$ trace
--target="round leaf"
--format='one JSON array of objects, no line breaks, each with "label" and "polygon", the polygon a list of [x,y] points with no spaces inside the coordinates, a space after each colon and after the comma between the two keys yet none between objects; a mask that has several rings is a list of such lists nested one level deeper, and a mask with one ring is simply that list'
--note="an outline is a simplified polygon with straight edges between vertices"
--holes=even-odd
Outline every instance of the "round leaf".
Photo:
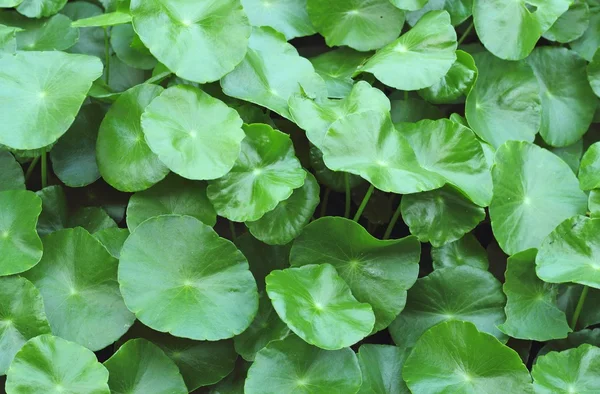
[{"label": "round leaf", "polygon": [[435,326],[426,332],[419,340],[405,363],[402,376],[412,393],[440,393],[447,392],[500,394],[510,392],[528,394],[534,393],[529,372],[521,360],[517,352],[503,345],[491,335],[478,331],[476,326],[469,322],[449,321]]},{"label": "round leaf", "polygon": [[100,207],[84,207],[71,214],[68,221],[68,227],[74,228],[79,227],[86,229],[89,233],[93,234],[99,231],[109,228],[116,228],[117,224],[108,214],[105,210]]},{"label": "round leaf", "polygon": [[303,266],[317,262],[332,264],[351,290],[353,295],[361,302],[369,303],[372,307],[376,317],[375,331],[385,329],[405,307],[407,290],[415,283],[418,273],[418,264],[420,256],[420,245],[414,236],[402,239],[381,241],[373,237],[359,224],[347,219],[336,217],[324,217],[310,223],[293,243],[290,258],[291,266]]},{"label": "round leaf", "polygon": [[25,189],[25,180],[22,168],[11,153],[6,151],[0,151],[0,192],[10,190],[21,190]]},{"label": "round leaf", "polygon": [[454,102],[469,91],[476,78],[478,72],[473,57],[466,52],[458,50],[456,53],[457,58],[445,76],[435,84],[420,91],[419,94],[428,101],[435,104],[450,104]]},{"label": "round leaf", "polygon": [[450,15],[445,11],[432,11],[422,17],[413,28],[396,40],[382,48],[371,58],[367,62],[361,70],[372,74],[380,81],[386,85],[401,90],[417,90],[431,86],[445,76],[457,58],[455,52],[457,48],[456,33],[450,22]]},{"label": "round leaf", "polygon": [[68,208],[64,189],[59,185],[52,185],[38,191],[35,193],[42,199],[42,210],[37,225],[38,235],[43,236],[58,230],[68,227],[67,218]]},{"label": "round leaf", "polygon": [[492,174],[494,187],[494,194],[490,207],[490,215],[493,233],[500,246],[507,254],[511,255],[527,249],[539,247],[543,240],[555,227],[568,218],[578,214],[585,214],[587,207],[587,198],[580,189],[576,177],[566,163],[550,152],[535,145],[523,142],[509,141],[498,149]]},{"label": "round leaf", "polygon": [[37,224],[42,208],[42,200],[33,192],[22,190],[0,191],[0,251],[0,276],[10,275],[27,271],[38,263],[42,257],[42,243],[36,231]]},{"label": "round leaf", "polygon": [[436,247],[458,240],[464,235],[474,229],[485,217],[485,210],[473,204],[454,188],[446,186],[440,189],[422,193],[404,195],[401,201],[402,218],[409,227],[411,234],[417,236],[421,242],[429,242]]},{"label": "round leaf", "polygon": [[[0,132],[0,143],[15,149],[38,149],[53,143],[68,130],[80,108],[93,81],[102,74],[102,62],[92,56],[68,54],[54,50],[53,52],[20,52],[13,56],[0,57],[0,102],[6,103],[0,107],[0,122],[3,126]],[[24,108],[22,103],[28,103]]]},{"label": "round leaf", "polygon": [[362,63],[367,59],[368,55],[346,48],[339,49],[330,51],[310,59],[317,73],[322,77],[326,84],[329,98],[346,98],[350,93],[354,84],[352,77]]},{"label": "round leaf", "polygon": [[560,352],[551,352],[538,358],[532,369],[532,374],[534,381],[535,392],[541,394],[593,393],[600,390],[600,348],[586,344],[576,348],[567,350]]},{"label": "round leaf", "polygon": [[241,222],[258,220],[266,213],[274,210],[280,202],[288,199],[292,194],[294,189],[298,189],[304,184],[306,175],[294,153],[292,142],[289,136],[264,124],[244,125],[246,137],[242,142],[241,152],[231,171],[219,179],[210,182],[207,191],[208,197],[218,214],[233,221]]},{"label": "round leaf", "polygon": [[0,375],[5,375],[15,355],[27,340],[38,335],[50,333],[50,327],[47,320],[42,299],[39,292],[32,283],[25,279],[17,276],[0,278],[0,350]]},{"label": "round leaf", "polygon": [[110,40],[111,45],[119,59],[131,67],[146,70],[153,69],[157,63],[156,59],[151,55],[147,48],[142,45],[134,48],[133,43],[139,39],[131,24],[124,24],[115,26],[111,29]]},{"label": "round leaf", "polygon": [[15,12],[4,12],[0,14],[0,23],[20,29],[16,33],[17,45],[17,49],[28,51],[37,51],[66,50],[70,48],[78,41],[79,33],[77,29],[71,26],[72,21],[66,15],[56,15],[50,18],[44,19],[29,19],[20,15]]},{"label": "round leaf", "polygon": [[580,164],[578,178],[579,176],[579,184],[582,190],[588,190],[600,188],[600,141],[590,146],[583,156]]},{"label": "round leaf", "polygon": [[[429,0],[424,6],[419,9],[406,13],[406,21],[412,26],[414,26],[422,16],[433,10],[445,10],[450,14],[452,26],[458,26],[472,15],[473,0]],[[392,0],[392,2],[397,1],[416,1],[414,0]]]},{"label": "round leaf", "polygon": [[365,179],[382,191],[404,194],[436,189],[442,186],[445,182],[444,178],[421,167],[418,162],[415,153],[402,133],[395,129],[389,114],[382,111],[367,111],[353,114],[344,117],[332,124],[322,142],[323,159],[328,168],[334,171],[343,171],[358,175]]},{"label": "round leaf", "polygon": [[581,37],[569,44],[571,48],[586,60],[591,61],[600,44],[600,35],[597,34],[600,30],[600,3],[594,0],[588,0],[590,11],[590,16],[588,28],[585,31]]},{"label": "round leaf", "polygon": [[148,144],[153,152],[157,154],[161,161],[174,172],[186,178],[199,180],[220,178],[230,171],[240,151],[241,142],[244,137],[241,119],[236,111],[202,91],[191,86],[179,85],[165,90],[146,107],[141,119],[142,128]]},{"label": "round leaf", "polygon": [[132,339],[120,347],[104,364],[109,372],[109,386],[112,392],[135,394],[158,394],[162,393],[179,394],[187,394],[188,390],[176,365],[159,347],[144,339]]},{"label": "round leaf", "polygon": [[402,379],[402,368],[405,361],[408,356],[409,352],[393,346],[365,344],[360,347],[358,354],[358,358],[362,374],[362,378],[363,382],[358,394],[410,394],[408,388]]},{"label": "round leaf", "polygon": [[528,64],[521,62],[509,62],[501,60],[488,53],[479,53],[474,56],[479,72],[477,81],[467,97],[465,110],[465,114],[469,124],[475,133],[482,139],[497,148],[508,140],[520,140],[532,142],[541,125],[542,119],[542,103],[539,92],[540,88],[532,68]]},{"label": "round leaf", "polygon": [[93,352],[77,344],[49,334],[45,334],[30,339],[16,355],[8,373],[5,390],[7,394],[36,393],[50,393],[54,392],[73,393],[108,394],[110,393],[107,383],[109,376],[108,372],[104,366],[98,362]]},{"label": "round leaf", "polygon": [[572,3],[567,11],[561,15],[553,25],[543,35],[543,37],[549,40],[563,43],[567,43],[575,40],[582,36],[588,27],[590,20],[590,12],[589,7],[585,0],[577,0]]},{"label": "round leaf", "polygon": [[268,244],[284,245],[290,242],[300,234],[302,230],[309,222],[314,213],[316,208],[319,203],[319,186],[316,180],[312,174],[307,173],[304,185],[299,188],[294,190],[291,196],[286,200],[280,202],[274,210],[266,213],[263,217],[256,221],[245,222],[251,234],[258,239]]},{"label": "round leaf", "polygon": [[472,234],[466,234],[465,236],[456,241],[444,244],[440,248],[432,247],[431,251],[431,255],[433,262],[433,268],[436,269],[465,265],[480,269],[487,270],[489,264],[486,251]]},{"label": "round leaf", "polygon": [[[73,53],[78,53],[96,56],[102,58],[105,56],[104,37],[104,32],[102,28],[79,28],[79,40],[70,48],[68,52]],[[68,2],[60,12],[74,21],[93,16],[101,15],[104,11],[100,6],[84,1]]]},{"label": "round leaf", "polygon": [[394,341],[399,347],[406,348],[413,347],[421,335],[430,328],[441,322],[452,320],[461,320],[470,322],[476,325],[479,330],[493,335],[502,340],[507,340],[506,336],[498,330],[497,325],[505,320],[504,308],[506,299],[501,289],[501,285],[493,275],[486,271],[466,266],[438,269],[427,276],[419,279],[409,291],[406,307],[390,327],[390,332]]},{"label": "round leaf", "polygon": [[52,332],[64,338],[78,343],[94,351],[102,349],[114,342],[124,334],[133,323],[135,317],[127,309],[119,292],[117,280],[117,270],[118,260],[112,257],[99,241],[82,228],[59,230],[43,238],[44,254],[39,264],[24,274],[40,291]]},{"label": "round leaf", "polygon": [[268,26],[284,34],[287,40],[297,37],[309,36],[314,34],[315,30],[309,18],[307,11],[307,0],[280,0],[274,1],[252,0],[240,0],[252,26]]},{"label": "round leaf", "polygon": [[219,237],[213,229],[194,218],[187,216],[166,215],[149,219],[139,225],[124,244],[119,265],[119,282],[121,291],[128,307],[142,323],[156,330],[170,333],[176,336],[199,340],[216,340],[229,338],[241,333],[249,326],[257,311],[258,299],[255,282],[250,272],[245,258],[232,243]]},{"label": "round leaf", "polygon": [[319,264],[274,271],[266,279],[266,289],[276,311],[281,319],[288,325],[291,330],[305,341],[322,349],[333,350],[341,349],[354,344],[371,333],[376,319],[369,304],[358,302],[353,296],[349,287],[330,264]]},{"label": "round leaf", "polygon": [[46,17],[51,16],[57,13],[64,7],[68,0],[24,0],[18,5],[17,10],[18,12],[30,18],[35,18]]},{"label": "round leaf", "polygon": [[315,0],[307,0],[308,15],[316,29],[325,39],[328,46],[346,46],[361,51],[367,51],[380,48],[397,38],[401,31],[404,23],[404,13],[392,5],[389,0],[333,0],[326,2]]},{"label": "round leaf", "polygon": [[99,231],[93,234],[94,237],[99,240],[106,249],[110,254],[113,258],[119,259],[121,250],[124,243],[130,234],[128,230],[126,229],[111,227]]},{"label": "round leaf", "polygon": [[415,11],[420,9],[424,7],[428,1],[429,0],[389,0],[393,5],[402,10],[413,11]]},{"label": "round leaf", "polygon": [[341,192],[345,192],[346,188],[346,179],[348,180],[348,184],[351,190],[352,189],[365,182],[362,178],[348,173],[331,171],[325,164],[322,157],[323,155],[321,151],[315,146],[310,146],[309,157],[311,166],[319,183],[334,191]]},{"label": "round leaf", "polygon": [[272,342],[257,354],[256,359],[249,370],[244,389],[245,394],[277,394],[286,393],[309,394],[350,394],[355,393],[359,390],[361,383],[361,373],[355,353],[351,349],[347,348],[334,351],[327,351],[309,345],[296,336],[292,335],[283,340]]},{"label": "round leaf", "polygon": [[236,65],[241,62],[246,53],[251,29],[239,0],[221,0],[217,2],[204,0],[132,0],[130,8],[133,26],[141,40],[154,56],[170,70],[181,78],[200,83],[216,81],[233,70]]}]

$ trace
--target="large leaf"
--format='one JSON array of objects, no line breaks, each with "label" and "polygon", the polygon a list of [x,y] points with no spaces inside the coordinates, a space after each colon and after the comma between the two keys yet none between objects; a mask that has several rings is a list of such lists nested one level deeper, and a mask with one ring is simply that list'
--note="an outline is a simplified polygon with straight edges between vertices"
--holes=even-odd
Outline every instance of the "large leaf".
[{"label": "large leaf", "polygon": [[244,125],[246,137],[242,142],[241,152],[231,171],[219,179],[209,182],[207,194],[217,213],[233,221],[241,222],[258,220],[268,212],[273,211],[279,203],[289,198],[295,189],[300,188],[304,183],[306,175],[294,153],[293,145],[289,136],[264,124]]},{"label": "large leaf", "polygon": [[197,219],[189,216],[165,215],[149,219],[139,225],[126,242],[121,252],[119,267],[119,284],[126,304],[142,323],[156,330],[170,333],[176,336],[199,340],[214,340],[230,338],[242,332],[249,326],[257,311],[258,299],[255,282],[249,270],[246,259],[232,243],[218,236],[214,230]]},{"label": "large leaf", "polygon": [[[416,24],[421,17],[432,10],[445,10],[450,14],[452,26],[458,26],[470,16],[471,16],[474,0],[428,0],[424,6],[417,10],[413,10],[407,13],[406,18],[407,22],[412,26]],[[424,3],[424,0],[391,0],[393,3],[396,2],[418,1],[420,3]]]},{"label": "large leaf", "polygon": [[90,56],[69,54],[54,51],[52,52],[20,52],[13,56],[0,57],[0,118],[0,122],[3,126],[0,132],[0,143],[16,149],[38,149],[53,143],[68,130],[80,108],[93,81],[102,74],[102,64],[99,59]]},{"label": "large leaf", "polygon": [[541,125],[542,119],[542,102],[540,96],[540,87],[532,69],[528,64],[521,62],[509,62],[501,60],[486,52],[474,54],[474,58],[479,71],[477,81],[467,97],[465,110],[465,114],[469,124],[475,133],[485,141],[497,148],[508,140],[521,140],[532,142]]},{"label": "large leaf", "polygon": [[110,40],[111,45],[119,59],[131,67],[137,68],[145,70],[153,69],[157,63],[156,59],[152,56],[146,47],[142,45],[134,46],[134,42],[139,41],[139,37],[135,32],[131,24],[123,24],[121,25],[115,26],[111,29]]},{"label": "large leaf", "polygon": [[449,321],[433,327],[421,337],[405,363],[403,370],[403,377],[412,393],[484,393],[493,394],[514,393],[533,394],[533,389],[529,373],[517,352],[503,345],[491,335],[478,331],[476,326],[469,322]]},{"label": "large leaf", "polygon": [[30,18],[35,18],[46,17],[51,16],[57,13],[64,7],[68,0],[24,0],[18,5],[17,10],[18,12]]},{"label": "large leaf", "polygon": [[241,141],[244,137],[242,129],[242,121],[237,112],[219,100],[192,86],[179,85],[165,90],[147,106],[141,118],[141,123],[146,140],[150,148],[170,170],[186,178],[199,180],[219,178],[230,171],[240,151]]},{"label": "large leaf", "polygon": [[349,287],[330,264],[311,265],[274,271],[266,277],[266,290],[279,317],[288,325],[291,330],[305,341],[311,344],[327,350],[337,350],[354,344],[368,335],[373,330],[375,319],[371,306],[365,303],[361,303],[354,298]]},{"label": "large leaf", "polygon": [[30,339],[16,355],[8,374],[5,388],[7,393],[50,393],[54,392],[73,393],[106,394],[110,393],[107,383],[110,374],[103,365],[99,363],[93,352],[80,345],[49,334],[45,334]]},{"label": "large leaf", "polygon": [[409,348],[413,347],[421,335],[431,327],[441,322],[452,320],[461,320],[470,322],[476,325],[478,330],[491,334],[502,340],[506,340],[506,336],[498,330],[497,325],[505,321],[504,307],[506,299],[502,292],[501,285],[493,275],[486,271],[466,266],[437,269],[427,276],[419,279],[413,287],[409,290],[407,303],[405,309],[390,326],[390,332],[397,346],[404,348]]},{"label": "large leaf", "polygon": [[380,81],[386,85],[401,90],[417,90],[431,86],[445,76],[457,58],[455,52],[457,48],[456,33],[450,22],[450,15],[445,11],[432,11],[421,18],[413,28],[396,40],[381,49],[362,67],[361,71],[371,73]]},{"label": "large leaf", "polygon": [[302,266],[317,263],[327,263],[333,265],[352,291],[353,295],[361,302],[370,303],[376,316],[375,330],[378,331],[387,327],[405,306],[407,290],[412,287],[417,278],[420,253],[420,243],[413,237],[395,240],[379,240],[370,235],[362,226],[350,220],[337,217],[324,217],[310,223],[293,243],[290,258],[291,266]]},{"label": "large leaf", "polygon": [[10,190],[21,190],[25,189],[25,180],[22,168],[11,153],[6,151],[0,151],[0,192]]},{"label": "large leaf", "polygon": [[472,56],[466,52],[459,50],[456,53],[457,58],[446,75],[437,82],[431,86],[421,90],[419,94],[429,102],[436,104],[450,104],[455,102],[462,96],[467,94],[475,81],[478,71]]},{"label": "large leaf", "polygon": [[355,51],[348,48],[340,48],[340,49],[329,51],[318,56],[309,59],[313,65],[317,73],[322,77],[326,84],[329,98],[343,98],[348,96],[353,88],[354,82],[352,77],[360,65],[368,58],[368,54]]},{"label": "large leaf", "polygon": [[489,264],[486,251],[472,234],[466,234],[465,236],[456,241],[445,244],[440,247],[432,247],[431,254],[434,269],[464,265],[487,270]]},{"label": "large leaf", "polygon": [[23,275],[39,289],[43,299],[46,312],[53,333],[67,339],[78,343],[94,351],[102,349],[114,342],[124,334],[133,323],[135,318],[126,308],[120,293],[117,281],[117,270],[118,260],[111,256],[100,242],[82,228],[59,230],[43,238],[44,254],[39,264]]},{"label": "large leaf", "polygon": [[582,36],[589,26],[590,20],[590,11],[586,0],[575,0],[570,6],[568,10],[560,16],[554,24],[543,35],[544,38],[562,43],[567,43],[575,40]]},{"label": "large leaf", "polygon": [[571,48],[586,60],[591,61],[600,44],[600,36],[598,33],[600,30],[600,3],[595,0],[587,0],[589,5],[590,13],[589,25],[581,37],[569,44]]},{"label": "large leaf", "polygon": [[490,216],[494,235],[500,246],[507,254],[511,255],[527,249],[539,247],[545,237],[558,225],[566,219],[578,214],[585,214],[587,207],[586,195],[580,190],[576,177],[566,163],[550,152],[535,145],[524,142],[510,141],[499,148],[496,154],[496,164],[492,171],[494,187],[494,194],[490,207]]},{"label": "large leaf", "polygon": [[362,373],[362,377],[363,381],[358,394],[409,394],[410,392],[402,379],[402,368],[409,352],[394,346],[366,344],[360,347],[358,353],[358,358]]},{"label": "large leaf", "polygon": [[297,37],[308,36],[315,34],[315,30],[309,18],[307,11],[307,0],[281,0],[275,1],[253,0],[240,0],[252,26],[269,26],[284,34],[287,40]]},{"label": "large leaf", "polygon": [[286,393],[307,394],[352,394],[357,392],[361,385],[361,373],[355,353],[351,349],[347,348],[334,351],[327,351],[309,345],[296,336],[292,335],[283,340],[271,342],[268,346],[258,353],[255,361],[248,372],[244,392],[248,394],[277,394]]},{"label": "large leaf", "polygon": [[131,9],[133,27],[141,40],[154,56],[170,70],[182,78],[192,81],[202,83],[217,81],[232,70],[245,56],[251,29],[239,0],[202,1],[192,0],[131,0]]},{"label": "large leaf", "polygon": [[15,12],[2,12],[0,15],[0,23],[12,27],[18,28],[16,35],[17,45],[17,49],[27,51],[39,51],[66,50],[70,48],[78,41],[79,33],[77,29],[71,26],[71,21],[66,15],[56,15],[50,18],[38,19],[29,19],[20,15]]}]

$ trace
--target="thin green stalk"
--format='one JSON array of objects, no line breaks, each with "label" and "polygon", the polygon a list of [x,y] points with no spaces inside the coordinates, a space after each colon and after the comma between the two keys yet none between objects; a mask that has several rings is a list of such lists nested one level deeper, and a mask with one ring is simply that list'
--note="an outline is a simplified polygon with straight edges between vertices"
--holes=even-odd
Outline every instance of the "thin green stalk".
[{"label": "thin green stalk", "polygon": [[105,81],[107,85],[109,84],[110,76],[110,46],[109,41],[108,28],[104,27],[104,35],[105,57],[106,68],[105,77]]},{"label": "thin green stalk", "polygon": [[326,211],[328,203],[329,198],[331,191],[329,188],[326,188],[323,199],[321,203],[320,213],[320,217],[324,217],[326,215]]},{"label": "thin green stalk", "polygon": [[461,45],[473,28],[474,26],[474,24],[472,20],[470,24],[468,27],[458,40],[457,45]]},{"label": "thin green stalk", "polygon": [[38,156],[33,159],[31,163],[30,163],[25,175],[25,182],[27,182],[30,178],[37,164],[40,160],[40,157]]},{"label": "thin green stalk", "polygon": [[46,187],[48,182],[47,165],[47,153],[45,148],[42,149],[41,158],[41,180],[42,188]]},{"label": "thin green stalk", "polygon": [[232,240],[236,240],[237,238],[237,236],[234,223],[230,221],[229,222],[229,226],[232,238]]},{"label": "thin green stalk", "polygon": [[388,225],[385,231],[383,238],[383,240],[388,240],[400,216],[401,212],[401,205],[400,202]]},{"label": "thin green stalk", "polygon": [[353,221],[357,222],[360,218],[370,198],[374,191],[374,186],[372,185],[371,184],[365,195],[353,219]]},{"label": "thin green stalk", "polygon": [[409,92],[408,91],[404,91],[404,101],[408,101],[409,96]]},{"label": "thin green stalk", "polygon": [[571,327],[574,331],[576,327],[576,325],[584,305],[587,295],[589,291],[589,287],[584,285],[584,287],[580,296],[571,320]]},{"label": "thin green stalk", "polygon": [[345,211],[344,216],[345,218],[349,218],[350,216],[351,202],[351,194],[349,178],[349,174],[345,172],[344,176],[345,186]]}]

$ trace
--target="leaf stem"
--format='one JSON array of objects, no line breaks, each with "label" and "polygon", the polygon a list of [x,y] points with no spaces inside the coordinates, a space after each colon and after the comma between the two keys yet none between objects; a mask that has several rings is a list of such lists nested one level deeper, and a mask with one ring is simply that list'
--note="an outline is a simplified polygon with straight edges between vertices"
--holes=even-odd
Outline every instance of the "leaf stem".
[{"label": "leaf stem", "polygon": [[345,211],[344,215],[345,219],[350,217],[351,193],[350,187],[349,174],[348,173],[344,173],[345,191]]},{"label": "leaf stem", "polygon": [[37,156],[31,162],[25,174],[25,182],[27,182],[31,176],[37,164],[40,160],[40,158],[41,157]]},{"label": "leaf stem", "polygon": [[320,212],[320,216],[318,217],[323,217],[326,215],[326,211],[328,203],[329,198],[331,191],[329,188],[326,188],[321,205]]},{"label": "leaf stem", "polygon": [[42,148],[41,159],[41,182],[42,188],[46,187],[48,182],[47,165],[47,155],[46,148]]},{"label": "leaf stem", "polygon": [[408,101],[409,97],[409,91],[404,91],[404,101]]},{"label": "leaf stem", "polygon": [[106,70],[105,75],[105,81],[108,86],[110,79],[110,49],[109,40],[108,29],[109,28],[105,27],[103,28],[104,32],[104,42]]},{"label": "leaf stem", "polygon": [[400,216],[401,212],[401,203],[399,203],[397,208],[392,217],[385,231],[383,238],[383,240],[388,240]]},{"label": "leaf stem", "polygon": [[571,327],[575,332],[576,325],[584,305],[587,295],[589,291],[589,287],[584,285],[584,287],[580,296],[571,320]]},{"label": "leaf stem", "polygon": [[236,240],[237,238],[237,236],[234,223],[231,221],[229,221],[229,228],[231,233],[232,239],[232,240]]},{"label": "leaf stem", "polygon": [[474,24],[472,20],[470,24],[461,36],[457,42],[457,45],[461,45],[473,28],[474,26]]},{"label": "leaf stem", "polygon": [[353,221],[358,222],[370,198],[374,191],[374,186],[372,185],[371,184],[365,195],[353,219]]}]

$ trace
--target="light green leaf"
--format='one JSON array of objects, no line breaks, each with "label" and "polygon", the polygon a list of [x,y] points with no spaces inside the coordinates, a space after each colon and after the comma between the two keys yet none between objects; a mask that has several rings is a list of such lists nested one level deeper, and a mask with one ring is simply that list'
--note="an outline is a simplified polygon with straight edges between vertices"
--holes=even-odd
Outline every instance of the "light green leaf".
[{"label": "light green leaf", "polygon": [[124,243],[130,234],[129,230],[115,227],[111,227],[98,231],[92,235],[101,242],[101,243],[111,255],[113,258],[119,259],[121,250]]},{"label": "light green leaf", "polygon": [[305,341],[322,349],[333,350],[341,349],[354,344],[371,333],[374,327],[375,319],[371,306],[365,303],[361,303],[354,298],[349,287],[330,264],[320,264],[274,271],[266,277],[266,290],[278,315],[288,326],[291,330]]},{"label": "light green leaf", "polygon": [[[92,27],[90,28],[79,28],[79,40],[67,51],[71,53],[78,53],[96,56],[102,59],[105,55],[104,38],[104,32],[102,28],[98,27]],[[90,3],[86,1],[77,1],[73,2],[68,2],[60,12],[74,21],[92,16],[102,15],[103,11],[101,7],[95,4]]]},{"label": "light green leaf", "polygon": [[10,190],[21,190],[25,189],[25,180],[22,168],[11,153],[6,151],[0,151],[0,192]]},{"label": "light green leaf", "polygon": [[457,58],[446,75],[439,81],[433,85],[419,91],[419,94],[426,100],[434,104],[452,104],[462,96],[467,94],[475,81],[478,72],[473,57],[466,52],[459,50],[456,53]]},{"label": "light green leaf", "polygon": [[358,358],[362,373],[363,382],[358,394],[409,394],[410,392],[402,379],[402,367],[410,352],[394,346],[366,344],[360,347],[358,353]]},{"label": "light green leaf", "polygon": [[435,326],[425,333],[419,340],[405,363],[403,370],[403,378],[413,394],[430,393],[457,393],[474,394],[479,393],[498,394],[511,393],[534,394],[530,375],[517,352],[505,346],[492,336],[484,332],[479,332],[476,326],[469,322],[449,321]]},{"label": "light green leaf", "polygon": [[596,51],[596,52],[590,63],[588,65],[586,70],[587,72],[587,77],[588,81],[596,96],[600,96],[600,51]]},{"label": "light green leaf", "polygon": [[559,157],[568,164],[571,169],[574,173],[578,172],[580,165],[580,161],[582,157],[583,153],[583,139],[580,139],[575,143],[566,147],[556,148],[549,148],[550,151]]},{"label": "light green leaf", "polygon": [[365,182],[361,177],[343,172],[337,172],[329,170],[323,161],[323,153],[314,145],[310,147],[309,155],[310,164],[319,183],[329,188],[333,191],[340,192],[345,192],[346,176],[348,179],[349,188],[352,189],[360,184]]},{"label": "light green leaf", "polygon": [[350,93],[354,84],[352,77],[359,67],[368,58],[368,54],[358,52],[348,48],[342,48],[330,51],[310,59],[316,72],[322,77],[326,84],[329,98],[346,98]]},{"label": "light green leaf", "polygon": [[10,8],[18,6],[24,0],[0,0],[0,8]]},{"label": "light green leaf", "polygon": [[66,15],[56,15],[46,19],[29,19],[15,12],[2,12],[0,15],[0,23],[9,26],[20,29],[16,33],[17,49],[29,51],[41,51],[66,50],[70,48],[78,41],[79,33],[76,28],[71,27],[71,21]]},{"label": "light green leaf", "polygon": [[18,5],[17,10],[18,12],[30,18],[48,17],[58,13],[65,5],[67,2],[67,0],[24,0]]},{"label": "light green leaf", "polygon": [[[472,13],[473,4],[473,0],[429,0],[425,5],[418,10],[413,11],[406,13],[406,21],[413,27],[423,15],[433,10],[445,10],[450,14],[452,26],[457,26],[459,25],[470,17]],[[391,0],[394,1],[408,1],[406,0]],[[415,0],[407,0],[411,2]]]},{"label": "light green leaf", "polygon": [[287,40],[290,40],[297,37],[309,36],[315,34],[315,30],[309,18],[307,11],[307,0],[278,0],[274,1],[254,0],[241,0],[242,5],[252,26],[268,26],[284,34]]},{"label": "light green leaf", "polygon": [[327,263],[333,265],[341,277],[347,284],[358,301],[371,304],[376,317],[375,331],[383,330],[405,307],[407,290],[412,287],[417,278],[420,253],[420,245],[415,237],[382,241],[373,237],[359,224],[347,219],[338,217],[323,217],[309,224],[293,244],[290,256],[290,264],[297,267],[317,263]]},{"label": "light green leaf", "polygon": [[579,176],[579,184],[582,190],[588,190],[600,188],[600,141],[590,146],[583,156],[580,164],[578,178]]},{"label": "light green leaf", "polygon": [[219,237],[212,228],[189,216],[166,215],[149,219],[139,225],[124,244],[119,265],[119,281],[121,292],[129,309],[134,312],[140,321],[153,329],[181,337],[199,340],[216,340],[230,338],[244,331],[250,324],[257,312],[258,300],[256,285],[243,255],[231,242]]},{"label": "light green leaf", "polygon": [[12,55],[16,52],[17,48],[17,42],[16,35],[20,28],[11,27],[0,24],[0,57],[8,54]]},{"label": "light green leaf", "polygon": [[115,26],[111,29],[110,42],[118,58],[126,64],[131,67],[147,70],[153,69],[157,63],[156,59],[152,56],[147,48],[143,44],[139,47],[134,47],[133,44],[139,38],[133,29],[132,24],[123,24]]},{"label": "light green leaf", "polygon": [[591,190],[589,196],[588,205],[591,212],[591,217],[594,218],[600,218],[600,190]]},{"label": "light green leaf", "polygon": [[592,61],[594,55],[600,45],[600,3],[594,0],[588,0],[590,15],[589,23],[588,27],[580,38],[570,43],[570,47],[582,57],[588,61]]},{"label": "light green leaf", "polygon": [[402,10],[413,11],[419,10],[419,9],[423,8],[428,1],[429,0],[389,0],[393,5]]},{"label": "light green leaf", "polygon": [[409,291],[406,307],[390,327],[390,332],[396,345],[405,349],[413,347],[421,335],[430,328],[441,322],[459,320],[470,322],[476,325],[478,330],[491,334],[504,342],[508,338],[496,326],[505,320],[504,308],[506,300],[505,296],[502,292],[500,283],[493,275],[486,271],[468,266],[458,267],[437,269],[427,276],[419,279]]},{"label": "light green leaf", "polygon": [[432,246],[431,255],[433,262],[433,269],[439,269],[449,267],[453,267],[465,265],[480,269],[487,270],[489,265],[486,251],[472,234],[466,234],[465,236],[456,241],[445,244],[437,248]]},{"label": "light green leaf", "polygon": [[457,58],[455,52],[457,48],[456,33],[450,22],[450,15],[445,11],[432,11],[421,18],[413,28],[396,40],[379,50],[363,67],[360,71],[371,73],[380,81],[386,85],[401,90],[419,90],[433,85],[446,75]]},{"label": "light green leaf", "polygon": [[[80,108],[93,81],[102,74],[102,64],[100,60],[91,56],[67,54],[56,52],[20,52],[13,56],[0,57],[0,102],[7,103],[0,106],[0,122],[3,126],[0,132],[0,143],[15,149],[38,149],[53,143],[68,130]],[[29,103],[25,108],[20,103]]]},{"label": "light green leaf", "polygon": [[566,219],[578,214],[585,214],[587,206],[587,196],[580,190],[576,177],[566,163],[550,152],[535,145],[524,142],[509,141],[498,149],[492,174],[494,186],[494,194],[490,207],[490,215],[493,233],[501,248],[510,255],[532,248],[538,248],[546,236],[558,225]]},{"label": "light green leaf", "polygon": [[554,24],[542,36],[550,41],[554,41],[562,43],[567,43],[575,40],[582,36],[588,27],[590,22],[590,12],[589,7],[585,0],[575,0],[570,6],[568,10],[560,16]]},{"label": "light green leaf", "polygon": [[132,16],[127,12],[116,11],[102,14],[77,20],[71,25],[74,27],[106,27],[119,25],[128,23],[132,21]]}]

